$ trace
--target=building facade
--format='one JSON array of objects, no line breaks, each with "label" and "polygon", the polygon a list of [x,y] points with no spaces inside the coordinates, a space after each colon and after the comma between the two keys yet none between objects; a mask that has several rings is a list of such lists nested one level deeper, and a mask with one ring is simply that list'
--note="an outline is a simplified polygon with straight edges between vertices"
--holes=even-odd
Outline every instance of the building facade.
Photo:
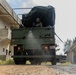
[{"label": "building facade", "polygon": [[67,62],[71,62],[72,64],[76,64],[76,38],[75,38],[72,43],[72,44],[68,46],[69,45],[66,46],[64,50],[67,55]]},{"label": "building facade", "polygon": [[67,53],[67,61],[71,62],[72,64],[76,64],[76,42],[74,43],[73,44],[70,48],[70,49]]},{"label": "building facade", "polygon": [[14,28],[19,28],[19,26],[21,23],[21,21],[19,17],[18,18],[18,14],[17,16],[16,13],[14,11],[9,5],[6,1],[7,0],[0,0],[0,59],[5,60],[7,55],[9,55],[10,50],[12,50],[10,45],[11,35],[11,29]]}]

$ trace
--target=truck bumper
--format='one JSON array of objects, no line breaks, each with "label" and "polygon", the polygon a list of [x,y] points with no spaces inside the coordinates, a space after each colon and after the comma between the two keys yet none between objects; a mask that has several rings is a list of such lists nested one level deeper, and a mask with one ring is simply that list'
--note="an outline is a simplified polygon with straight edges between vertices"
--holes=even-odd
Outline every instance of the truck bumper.
[{"label": "truck bumper", "polygon": [[27,55],[29,56],[10,56],[13,58],[52,58],[57,56],[54,55],[35,55],[31,56]]}]

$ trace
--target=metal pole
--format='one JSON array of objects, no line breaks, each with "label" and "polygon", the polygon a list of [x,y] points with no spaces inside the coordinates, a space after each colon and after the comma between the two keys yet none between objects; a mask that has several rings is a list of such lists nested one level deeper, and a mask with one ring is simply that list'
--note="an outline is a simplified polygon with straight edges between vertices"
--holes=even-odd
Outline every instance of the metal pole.
[{"label": "metal pole", "polygon": [[31,8],[12,8],[15,10],[19,10],[28,9],[33,9]]},{"label": "metal pole", "polygon": [[59,36],[55,33],[54,33],[63,44],[64,44],[64,43]]}]

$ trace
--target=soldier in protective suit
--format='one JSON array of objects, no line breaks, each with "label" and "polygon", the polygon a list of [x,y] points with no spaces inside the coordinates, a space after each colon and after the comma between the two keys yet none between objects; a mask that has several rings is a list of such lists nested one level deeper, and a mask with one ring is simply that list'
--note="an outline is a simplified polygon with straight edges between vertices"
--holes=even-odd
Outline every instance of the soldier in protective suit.
[{"label": "soldier in protective suit", "polygon": [[42,27],[42,23],[38,17],[36,20],[37,21],[33,23],[33,27]]}]

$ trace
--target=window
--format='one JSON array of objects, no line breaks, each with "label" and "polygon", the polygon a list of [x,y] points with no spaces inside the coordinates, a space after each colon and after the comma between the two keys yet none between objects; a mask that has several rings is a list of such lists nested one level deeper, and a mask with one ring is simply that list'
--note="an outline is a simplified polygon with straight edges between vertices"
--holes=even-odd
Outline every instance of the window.
[{"label": "window", "polygon": [[7,26],[5,26],[5,28],[6,30]]},{"label": "window", "polygon": [[3,52],[5,52],[5,48],[3,48]]},{"label": "window", "polygon": [[6,55],[8,55],[8,50],[6,48]]}]

